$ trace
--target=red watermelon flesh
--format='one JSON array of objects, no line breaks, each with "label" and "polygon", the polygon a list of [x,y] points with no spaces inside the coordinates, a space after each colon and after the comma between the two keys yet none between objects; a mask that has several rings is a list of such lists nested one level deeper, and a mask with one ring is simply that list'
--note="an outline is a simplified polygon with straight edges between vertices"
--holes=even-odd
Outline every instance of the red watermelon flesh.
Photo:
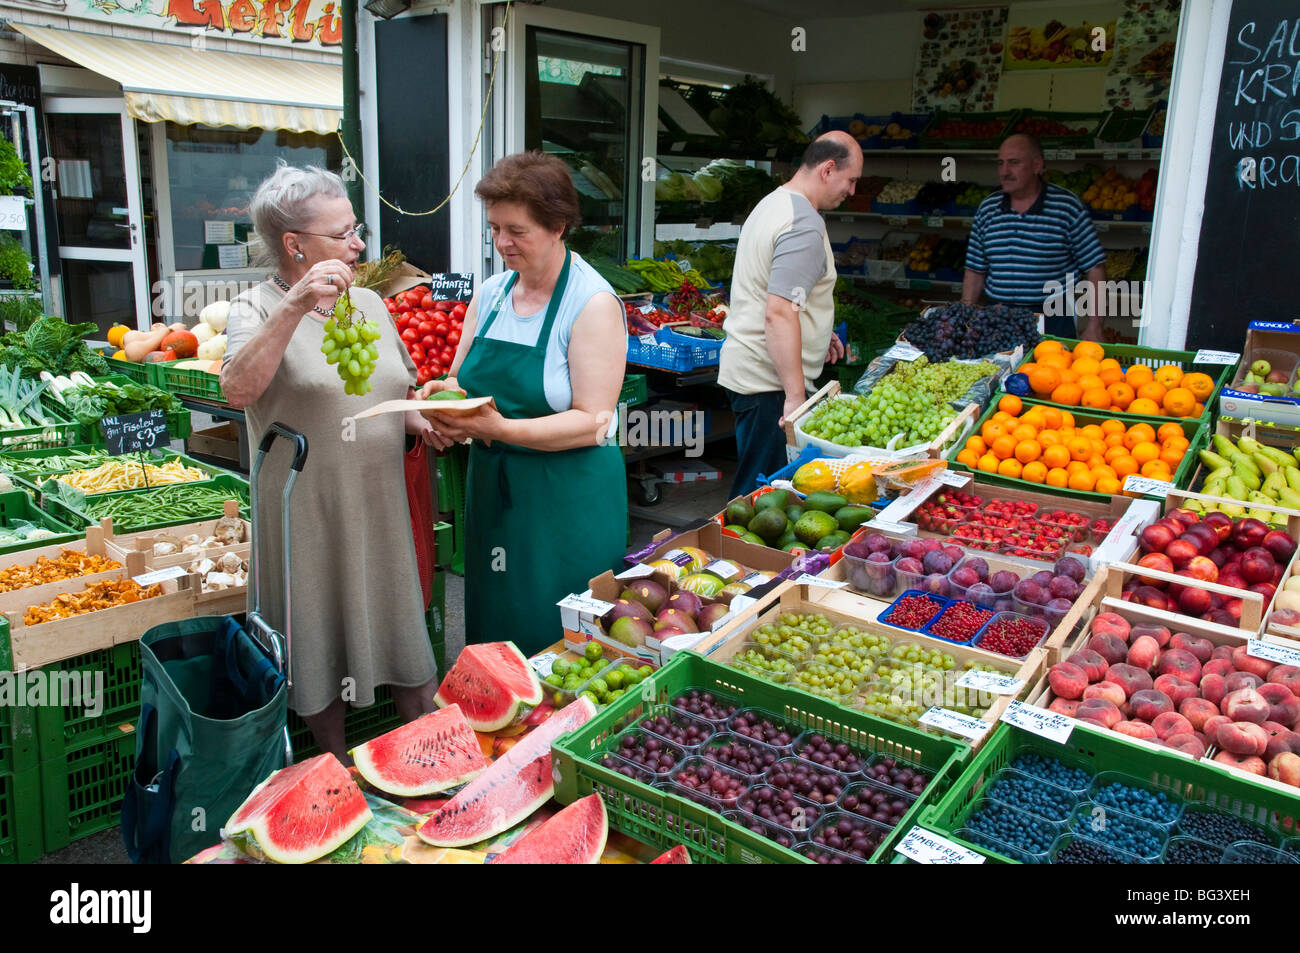
[{"label": "red watermelon flesh", "polygon": [[650,862],[652,865],[663,864],[691,864],[689,852],[685,846],[679,844]]},{"label": "red watermelon flesh", "polygon": [[596,715],[596,707],[588,698],[580,697],[533,730],[467,785],[448,803],[429,817],[416,831],[421,839],[434,846],[457,847],[477,843],[511,828],[529,816],[551,797],[553,792],[551,745],[556,738],[585,724]]},{"label": "red watermelon flesh", "polygon": [[242,844],[251,839],[268,859],[281,863],[308,863],[327,855],[345,843],[365,826],[372,814],[356,782],[333,754],[326,753],[273,773],[256,788],[225,824],[222,835]]},{"label": "red watermelon flesh", "polygon": [[603,853],[608,831],[606,809],[600,797],[594,794],[580,799],[564,808],[490,862],[498,864],[598,864]]},{"label": "red watermelon flesh", "polygon": [[351,754],[360,773],[373,786],[390,794],[405,797],[419,797],[437,793],[471,780],[491,763],[482,752],[475,734],[458,705],[452,704],[399,727],[352,750]]},{"label": "red watermelon flesh", "polygon": [[543,698],[542,685],[528,661],[511,641],[467,645],[439,687],[435,700],[440,707],[458,703],[472,727],[479,732],[495,732],[519,720],[527,714],[527,707],[539,704]]}]

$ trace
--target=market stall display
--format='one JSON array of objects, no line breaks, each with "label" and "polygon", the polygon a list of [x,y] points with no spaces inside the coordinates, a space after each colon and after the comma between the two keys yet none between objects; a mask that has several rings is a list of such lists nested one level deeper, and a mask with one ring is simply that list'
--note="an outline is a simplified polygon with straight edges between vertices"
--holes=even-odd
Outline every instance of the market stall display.
[{"label": "market stall display", "polygon": [[445,674],[434,699],[441,708],[457,704],[472,728],[477,731],[492,732],[520,722],[544,699],[542,686],[534,670],[512,641],[466,645],[452,668]]}]

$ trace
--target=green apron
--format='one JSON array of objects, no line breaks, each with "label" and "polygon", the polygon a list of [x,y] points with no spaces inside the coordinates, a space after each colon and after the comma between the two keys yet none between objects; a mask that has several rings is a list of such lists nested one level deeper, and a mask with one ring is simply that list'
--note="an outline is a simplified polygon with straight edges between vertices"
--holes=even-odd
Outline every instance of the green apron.
[{"label": "green apron", "polygon": [[[587,590],[589,578],[619,566],[626,547],[627,518],[626,473],[621,449],[614,443],[562,451],[538,451],[497,442],[488,447],[476,440],[471,447],[467,475],[465,635],[469,643],[512,640],[526,656],[538,653],[563,637],[557,603],[568,594]],[[469,396],[492,396],[501,415],[515,420],[553,415],[544,392],[544,357],[567,285],[572,255],[568,252],[534,346],[486,338],[518,276],[512,275],[484,319],[456,379]]]}]

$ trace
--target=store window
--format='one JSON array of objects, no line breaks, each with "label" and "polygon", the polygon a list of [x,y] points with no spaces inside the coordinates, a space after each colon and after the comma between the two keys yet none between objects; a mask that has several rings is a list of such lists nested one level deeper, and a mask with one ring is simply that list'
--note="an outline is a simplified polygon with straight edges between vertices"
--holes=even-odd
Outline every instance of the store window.
[{"label": "store window", "polygon": [[314,165],[337,170],[343,161],[337,137],[263,129],[240,130],[166,124],[166,155],[175,271],[183,272],[248,267],[246,243],[251,226],[248,203],[260,182],[274,170],[277,158],[293,165]]}]

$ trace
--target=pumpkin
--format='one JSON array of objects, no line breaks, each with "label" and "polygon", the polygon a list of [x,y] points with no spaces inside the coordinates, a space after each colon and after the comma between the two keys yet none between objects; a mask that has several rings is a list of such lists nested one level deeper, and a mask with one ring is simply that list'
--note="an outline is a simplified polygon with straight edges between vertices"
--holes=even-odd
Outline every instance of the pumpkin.
[{"label": "pumpkin", "polygon": [[151,351],[144,359],[143,363],[153,363],[174,361],[178,359],[176,352],[170,349]]},{"label": "pumpkin", "polygon": [[196,355],[200,342],[194,334],[187,330],[172,330],[162,341],[160,347],[164,350],[171,349],[178,358],[190,358]]}]

